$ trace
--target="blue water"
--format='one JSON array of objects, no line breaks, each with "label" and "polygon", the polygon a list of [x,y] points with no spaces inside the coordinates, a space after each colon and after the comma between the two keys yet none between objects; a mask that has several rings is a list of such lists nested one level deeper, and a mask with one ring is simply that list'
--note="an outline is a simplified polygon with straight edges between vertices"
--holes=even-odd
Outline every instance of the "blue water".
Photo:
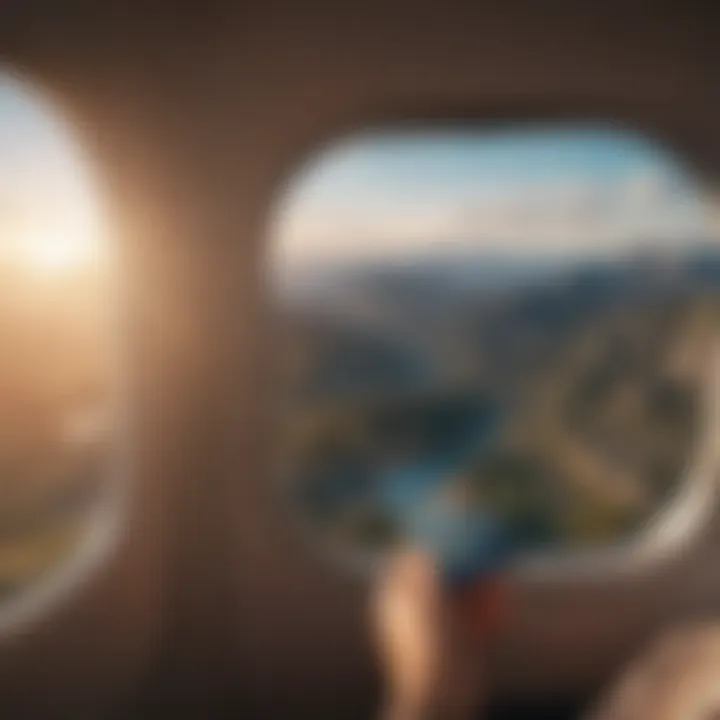
[{"label": "blue water", "polygon": [[499,518],[492,518],[487,509],[447,501],[447,491],[468,466],[472,458],[483,451],[496,435],[500,426],[499,413],[479,415],[462,428],[455,427],[450,435],[443,438],[435,448],[428,448],[425,456],[385,472],[377,486],[377,500],[385,510],[398,521],[406,541],[421,547],[432,554],[440,564],[446,579],[450,584],[459,585],[474,581],[481,575],[495,571],[505,564],[510,554],[510,542]]},{"label": "blue water", "polygon": [[445,423],[435,434],[434,442],[430,442],[417,458],[385,473],[379,485],[379,502],[391,509],[401,509],[408,504],[413,504],[427,492],[435,490],[446,483],[469,466],[473,458],[483,452],[492,442],[499,432],[502,424],[502,417],[500,412],[494,409],[476,409],[455,421]]}]

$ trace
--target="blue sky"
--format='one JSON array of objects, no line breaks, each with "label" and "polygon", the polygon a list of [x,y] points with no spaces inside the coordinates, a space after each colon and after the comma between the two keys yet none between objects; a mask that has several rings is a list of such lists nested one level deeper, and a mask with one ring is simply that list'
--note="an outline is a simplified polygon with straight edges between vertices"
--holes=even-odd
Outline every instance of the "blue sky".
[{"label": "blue sky", "polygon": [[39,183],[43,188],[52,185],[58,191],[58,180],[68,181],[68,175],[73,182],[78,170],[79,149],[68,128],[40,93],[18,79],[7,75],[0,75],[0,176],[0,187],[6,193],[13,190],[25,192],[27,182]]},{"label": "blue sky", "polygon": [[515,188],[519,182],[535,183],[552,182],[560,178],[564,182],[582,181],[589,178],[600,181],[614,181],[643,166],[655,166],[671,174],[675,168],[657,148],[640,136],[632,135],[599,126],[582,129],[571,127],[565,130],[551,127],[524,130],[487,132],[427,133],[372,135],[344,143],[333,149],[312,168],[299,191],[305,195],[305,201],[324,203],[370,202],[375,206],[396,201],[406,195],[412,199],[427,200],[442,195],[463,197]]},{"label": "blue sky", "polygon": [[274,231],[278,262],[363,255],[403,254],[468,245],[521,252],[549,248],[584,252],[602,249],[617,249],[642,237],[682,238],[707,232],[708,211],[690,174],[678,159],[642,135],[613,125],[596,123],[580,125],[520,125],[513,127],[456,131],[400,131],[362,135],[329,147],[312,159],[293,177],[278,211]]},{"label": "blue sky", "polygon": [[25,256],[35,258],[69,258],[88,255],[87,247],[100,245],[101,236],[100,209],[96,190],[86,156],[71,129],[42,93],[15,76],[0,73],[0,250],[5,258]]}]

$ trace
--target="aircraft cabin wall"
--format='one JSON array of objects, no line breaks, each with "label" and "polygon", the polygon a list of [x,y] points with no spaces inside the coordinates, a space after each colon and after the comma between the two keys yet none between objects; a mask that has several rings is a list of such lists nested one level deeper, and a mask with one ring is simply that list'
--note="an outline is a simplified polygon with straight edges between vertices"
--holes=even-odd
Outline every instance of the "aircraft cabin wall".
[{"label": "aircraft cabin wall", "polygon": [[[131,500],[123,534],[102,565],[21,632],[0,639],[0,695],[30,715],[82,717],[157,704],[200,718],[210,702],[219,715],[246,710],[254,717],[348,717],[370,713],[377,700],[377,685],[365,617],[365,587],[334,573],[298,542],[277,500],[272,480],[274,438],[270,416],[275,358],[263,275],[268,212],[289,175],[320,143],[371,122],[527,118],[611,118],[662,139],[681,152],[712,182],[720,165],[716,13],[708,3],[532,3],[354,3],[273,1],[266,3],[11,2],[0,8],[0,56],[50,96],[77,128],[95,160],[118,251],[130,392]],[[526,579],[517,622],[496,655],[495,672],[503,692],[527,697],[584,692],[602,682],[634,648],[669,620],[704,615],[720,604],[720,578],[714,557],[720,528],[715,522],[680,559],[632,577]]]}]

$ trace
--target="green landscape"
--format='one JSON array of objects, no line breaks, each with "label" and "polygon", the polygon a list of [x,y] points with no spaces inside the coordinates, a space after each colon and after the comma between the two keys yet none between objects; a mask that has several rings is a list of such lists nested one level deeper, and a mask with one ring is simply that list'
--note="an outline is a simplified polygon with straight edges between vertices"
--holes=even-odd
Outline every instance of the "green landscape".
[{"label": "green landscape", "polygon": [[289,483],[293,500],[319,537],[349,551],[388,546],[402,538],[400,530],[378,501],[379,488],[396,466],[431,464],[448,453],[454,438],[466,437],[465,448],[444,481],[468,484],[474,502],[502,521],[522,547],[599,547],[626,539],[672,497],[692,459],[700,411],[698,403],[720,308],[720,256],[709,250],[666,259],[649,256],[559,269],[557,273],[487,289],[481,285],[459,298],[451,285],[445,290],[426,268],[404,269],[398,281],[385,268],[380,278],[372,267],[360,269],[344,284],[345,302],[296,305],[283,316],[287,397],[283,415]]}]

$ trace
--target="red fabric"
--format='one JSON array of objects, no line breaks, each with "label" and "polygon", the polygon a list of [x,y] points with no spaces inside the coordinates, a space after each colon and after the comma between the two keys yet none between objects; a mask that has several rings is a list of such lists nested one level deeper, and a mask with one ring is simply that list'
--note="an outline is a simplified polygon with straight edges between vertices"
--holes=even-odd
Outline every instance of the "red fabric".
[{"label": "red fabric", "polygon": [[511,595],[509,586],[506,579],[502,577],[495,577],[484,579],[466,590],[458,598],[459,610],[466,619],[470,630],[480,636],[485,636],[496,633],[505,627],[509,618],[511,607]]}]

